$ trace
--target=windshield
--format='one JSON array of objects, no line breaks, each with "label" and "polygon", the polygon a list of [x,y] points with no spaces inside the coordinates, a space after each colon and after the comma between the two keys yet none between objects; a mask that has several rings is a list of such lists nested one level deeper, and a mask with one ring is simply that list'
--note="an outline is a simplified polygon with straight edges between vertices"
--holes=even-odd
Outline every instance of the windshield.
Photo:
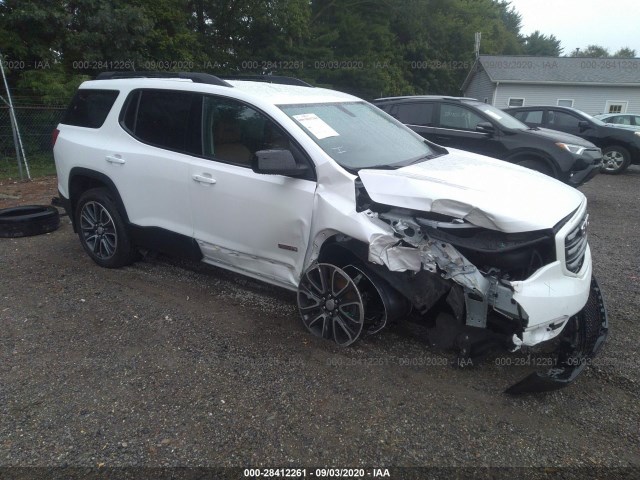
[{"label": "windshield", "polygon": [[311,139],[339,164],[345,168],[356,171],[363,168],[399,167],[442,154],[431,149],[426,142],[410,130],[375,107],[363,102],[345,102],[339,103],[284,105],[278,106],[303,129]]},{"label": "windshield", "polygon": [[487,115],[502,126],[511,129],[529,129],[530,127],[516,119],[516,118],[505,112],[491,105],[483,103],[478,104],[474,104],[477,108]]}]

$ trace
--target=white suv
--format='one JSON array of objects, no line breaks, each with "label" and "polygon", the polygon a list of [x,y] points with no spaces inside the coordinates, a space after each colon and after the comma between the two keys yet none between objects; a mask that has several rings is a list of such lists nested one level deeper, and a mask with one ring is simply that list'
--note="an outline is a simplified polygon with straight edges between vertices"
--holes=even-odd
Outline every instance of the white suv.
[{"label": "white suv", "polygon": [[546,176],[505,162],[432,144],[374,106],[355,97],[279,76],[251,80],[226,80],[207,74],[158,74],[129,72],[104,74],[82,84],[53,137],[60,196],[88,255],[102,267],[121,267],[134,261],[139,247],[190,257],[296,291],[303,324],[311,333],[347,346],[366,334],[376,333],[393,321],[409,316],[426,324],[435,345],[456,349],[462,359],[473,359],[498,348],[512,351],[558,338],[554,364],[548,372],[533,374],[509,390],[513,393],[556,389],[573,380],[605,340],[608,327],[603,301],[593,274],[587,237],[587,202],[582,193]]}]

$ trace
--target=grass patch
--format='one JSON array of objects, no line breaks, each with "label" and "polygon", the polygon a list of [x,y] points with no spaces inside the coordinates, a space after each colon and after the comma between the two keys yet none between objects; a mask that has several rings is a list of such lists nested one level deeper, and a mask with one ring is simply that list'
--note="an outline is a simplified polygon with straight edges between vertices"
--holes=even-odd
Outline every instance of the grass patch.
[{"label": "grass patch", "polygon": [[[49,154],[41,154],[32,156],[27,158],[30,173],[32,179],[44,176],[56,175],[55,163],[53,156],[50,152]],[[0,180],[20,180],[20,175],[18,166],[15,157],[5,157],[0,160]],[[27,179],[26,172],[23,164],[23,179]]]}]

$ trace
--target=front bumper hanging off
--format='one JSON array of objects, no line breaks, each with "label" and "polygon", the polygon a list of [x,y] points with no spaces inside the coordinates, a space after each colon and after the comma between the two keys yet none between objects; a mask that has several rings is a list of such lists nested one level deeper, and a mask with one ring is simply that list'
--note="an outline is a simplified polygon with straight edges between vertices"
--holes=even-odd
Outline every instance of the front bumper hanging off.
[{"label": "front bumper hanging off", "polygon": [[563,388],[575,380],[596,355],[604,343],[608,334],[608,319],[605,304],[596,278],[592,276],[589,296],[586,304],[582,310],[575,315],[571,317],[560,335],[559,347],[553,352],[556,356],[554,367],[545,372],[535,372],[509,388],[504,392],[510,394],[519,394],[551,391]]}]

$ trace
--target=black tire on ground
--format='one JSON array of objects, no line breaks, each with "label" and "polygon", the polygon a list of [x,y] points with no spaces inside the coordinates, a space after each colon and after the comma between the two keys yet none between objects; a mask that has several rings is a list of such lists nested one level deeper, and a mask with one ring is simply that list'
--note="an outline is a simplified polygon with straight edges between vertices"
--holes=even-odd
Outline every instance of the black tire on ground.
[{"label": "black tire on ground", "polygon": [[527,168],[531,169],[549,176],[553,178],[556,178],[553,171],[549,165],[545,161],[537,159],[526,159],[518,162],[517,161],[517,165]]},{"label": "black tire on ground", "polygon": [[32,205],[9,208],[0,210],[0,238],[13,238],[31,236],[52,232],[58,229],[60,224],[59,211],[53,206]]},{"label": "black tire on ground", "polygon": [[86,191],[80,196],[74,212],[79,239],[84,249],[91,258],[99,265],[106,268],[116,268],[128,265],[134,262],[137,257],[137,251],[132,243],[128,229],[117,207],[113,196],[107,188],[97,188]]},{"label": "black tire on ground", "polygon": [[601,170],[602,173],[609,174],[619,174],[625,171],[628,167],[630,163],[630,155],[628,150],[620,146],[609,146],[602,149],[603,159]]}]

